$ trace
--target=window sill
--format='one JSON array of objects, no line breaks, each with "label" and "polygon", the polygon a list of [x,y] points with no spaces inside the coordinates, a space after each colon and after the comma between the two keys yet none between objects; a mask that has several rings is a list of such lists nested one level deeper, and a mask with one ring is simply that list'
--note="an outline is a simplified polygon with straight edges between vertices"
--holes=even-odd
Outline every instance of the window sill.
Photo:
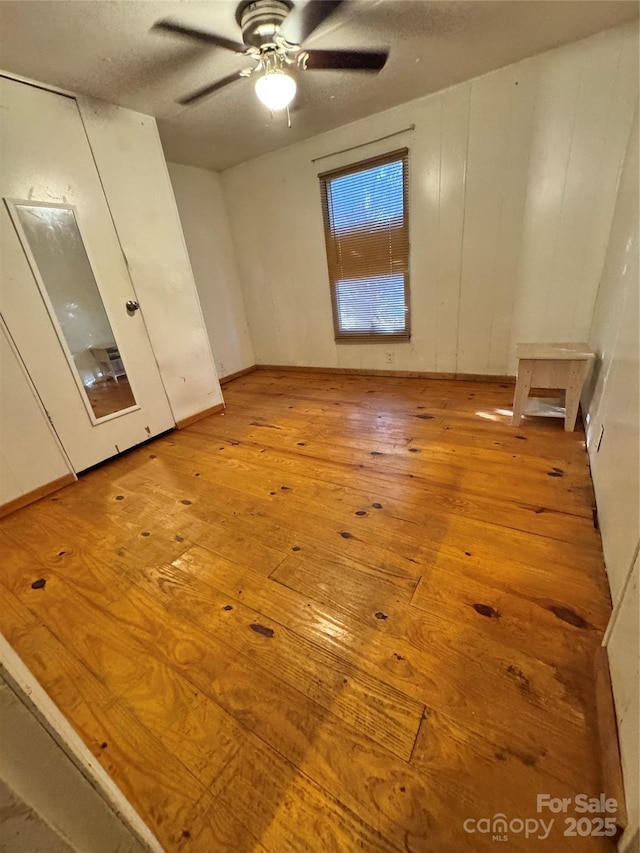
[{"label": "window sill", "polygon": [[334,338],[336,344],[372,344],[409,343],[411,338],[410,334],[378,334],[374,335],[358,334],[341,335]]}]

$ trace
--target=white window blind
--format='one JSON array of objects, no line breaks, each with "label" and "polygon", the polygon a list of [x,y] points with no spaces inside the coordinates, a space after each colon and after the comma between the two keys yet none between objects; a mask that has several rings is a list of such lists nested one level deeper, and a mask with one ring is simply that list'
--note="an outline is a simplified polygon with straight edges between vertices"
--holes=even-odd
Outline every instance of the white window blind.
[{"label": "white window blind", "polygon": [[327,255],[334,320],[335,337],[337,341],[361,341],[408,340],[410,335],[409,291],[409,254],[407,201],[408,191],[408,151],[405,149],[320,175]]}]

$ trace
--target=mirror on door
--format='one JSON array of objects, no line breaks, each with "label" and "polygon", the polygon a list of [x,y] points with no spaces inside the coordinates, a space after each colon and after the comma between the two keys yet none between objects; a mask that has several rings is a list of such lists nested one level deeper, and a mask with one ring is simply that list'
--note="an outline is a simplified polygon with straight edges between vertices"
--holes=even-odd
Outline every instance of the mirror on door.
[{"label": "mirror on door", "polygon": [[73,207],[35,202],[8,201],[17,230],[71,368],[88,404],[87,410],[94,423],[137,406],[125,367],[92,270]]}]

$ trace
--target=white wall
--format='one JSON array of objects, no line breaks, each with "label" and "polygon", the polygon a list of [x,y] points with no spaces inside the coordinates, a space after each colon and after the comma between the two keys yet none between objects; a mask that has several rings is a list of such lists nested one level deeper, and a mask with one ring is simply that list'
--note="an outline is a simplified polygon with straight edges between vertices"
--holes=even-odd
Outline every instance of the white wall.
[{"label": "white wall", "polygon": [[638,830],[640,790],[638,781],[639,727],[640,716],[639,699],[640,655],[638,629],[638,551],[640,539],[640,428],[639,388],[640,366],[639,270],[638,151],[638,115],[637,109],[620,178],[618,195],[589,340],[598,357],[596,370],[582,401],[588,417],[587,439],[605,558],[614,609],[606,644],[608,652],[618,725],[626,796],[629,814],[629,827],[622,849]]},{"label": "white wall", "polygon": [[174,417],[178,421],[222,402],[222,396],[170,181],[154,118],[98,101],[80,98],[78,104],[136,294],[143,308],[147,328]]},{"label": "white wall", "polygon": [[[122,244],[135,290],[144,308],[144,317],[174,418],[179,421],[223,401],[177,211],[154,119],[102,103],[84,100],[81,104],[81,113],[118,236]],[[25,373],[11,351],[3,329],[2,338],[0,449],[0,506],[69,473],[69,469]],[[11,172],[11,163],[4,162],[6,169]],[[39,91],[24,85],[29,92]]]},{"label": "white wall", "polygon": [[0,207],[1,270],[0,307],[9,330],[68,455],[76,470],[85,470],[125,448],[133,446],[172,427],[175,423],[145,327],[144,314],[128,317],[124,304],[135,295],[75,99],[1,76],[0,80],[2,151],[1,194],[8,198],[74,205],[78,211],[78,222],[119,349],[124,361],[138,406],[124,417],[112,417],[93,424],[89,401],[67,359],[68,350],[53,312],[47,311],[46,282],[42,281],[26,240],[20,240],[22,228],[15,228],[4,205]]},{"label": "white wall", "polygon": [[4,322],[0,316],[0,506],[34,490],[45,484],[69,475],[70,467],[55,438],[22,364],[15,351]]},{"label": "white wall", "polygon": [[0,672],[0,813],[0,850],[15,853],[68,853],[72,851],[98,853],[143,853],[143,845],[116,815],[63,751],[14,688]]},{"label": "white wall", "polygon": [[[620,179],[620,186],[607,255],[600,284],[589,341],[598,358],[593,382],[584,395],[588,414],[587,440],[598,509],[605,559],[614,605],[618,602],[625,580],[630,569],[640,533],[639,479],[640,445],[638,378],[640,374],[638,321],[639,313],[638,293],[639,263],[638,230],[639,226],[638,205],[638,120],[637,113]],[[599,443],[601,425],[605,431]]]},{"label": "white wall", "polygon": [[[640,790],[638,757],[640,753],[640,701],[639,697],[640,663],[639,647],[640,643],[638,619],[639,603],[639,559],[637,555],[619,606],[614,614],[612,627],[607,643],[607,649],[616,709],[628,819],[628,826],[620,846],[621,850],[637,853],[637,836],[640,826]],[[636,847],[631,845],[635,835]]]},{"label": "white wall", "polygon": [[[222,172],[222,181],[257,363],[379,368],[391,369],[493,374],[514,373],[513,347],[518,340],[584,340],[588,334],[615,201],[617,181],[637,97],[638,38],[636,25],[613,30],[529,59],[423,99],[406,104]],[[410,206],[412,338],[409,344],[339,345],[334,344],[317,173],[405,145],[410,148]],[[389,134],[415,123],[415,131],[313,164],[312,159]]]},{"label": "white wall", "polygon": [[244,302],[240,288],[235,258],[219,174],[196,167],[167,163],[197,288],[218,374],[222,378],[253,365],[255,360],[246,317]]},{"label": "white wall", "polygon": [[18,795],[0,778],[0,813],[2,817],[0,824],[0,850],[15,853],[73,853],[72,847],[48,824]]}]

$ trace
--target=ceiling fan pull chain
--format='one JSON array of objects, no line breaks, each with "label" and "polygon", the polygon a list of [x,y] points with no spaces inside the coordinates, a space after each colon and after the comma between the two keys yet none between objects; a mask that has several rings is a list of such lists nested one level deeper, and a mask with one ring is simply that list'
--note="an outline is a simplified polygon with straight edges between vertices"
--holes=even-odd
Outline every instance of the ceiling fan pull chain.
[{"label": "ceiling fan pull chain", "polygon": [[287,104],[286,110],[287,116],[287,120],[288,128],[291,129],[292,127],[291,117],[290,114],[289,107]]}]

